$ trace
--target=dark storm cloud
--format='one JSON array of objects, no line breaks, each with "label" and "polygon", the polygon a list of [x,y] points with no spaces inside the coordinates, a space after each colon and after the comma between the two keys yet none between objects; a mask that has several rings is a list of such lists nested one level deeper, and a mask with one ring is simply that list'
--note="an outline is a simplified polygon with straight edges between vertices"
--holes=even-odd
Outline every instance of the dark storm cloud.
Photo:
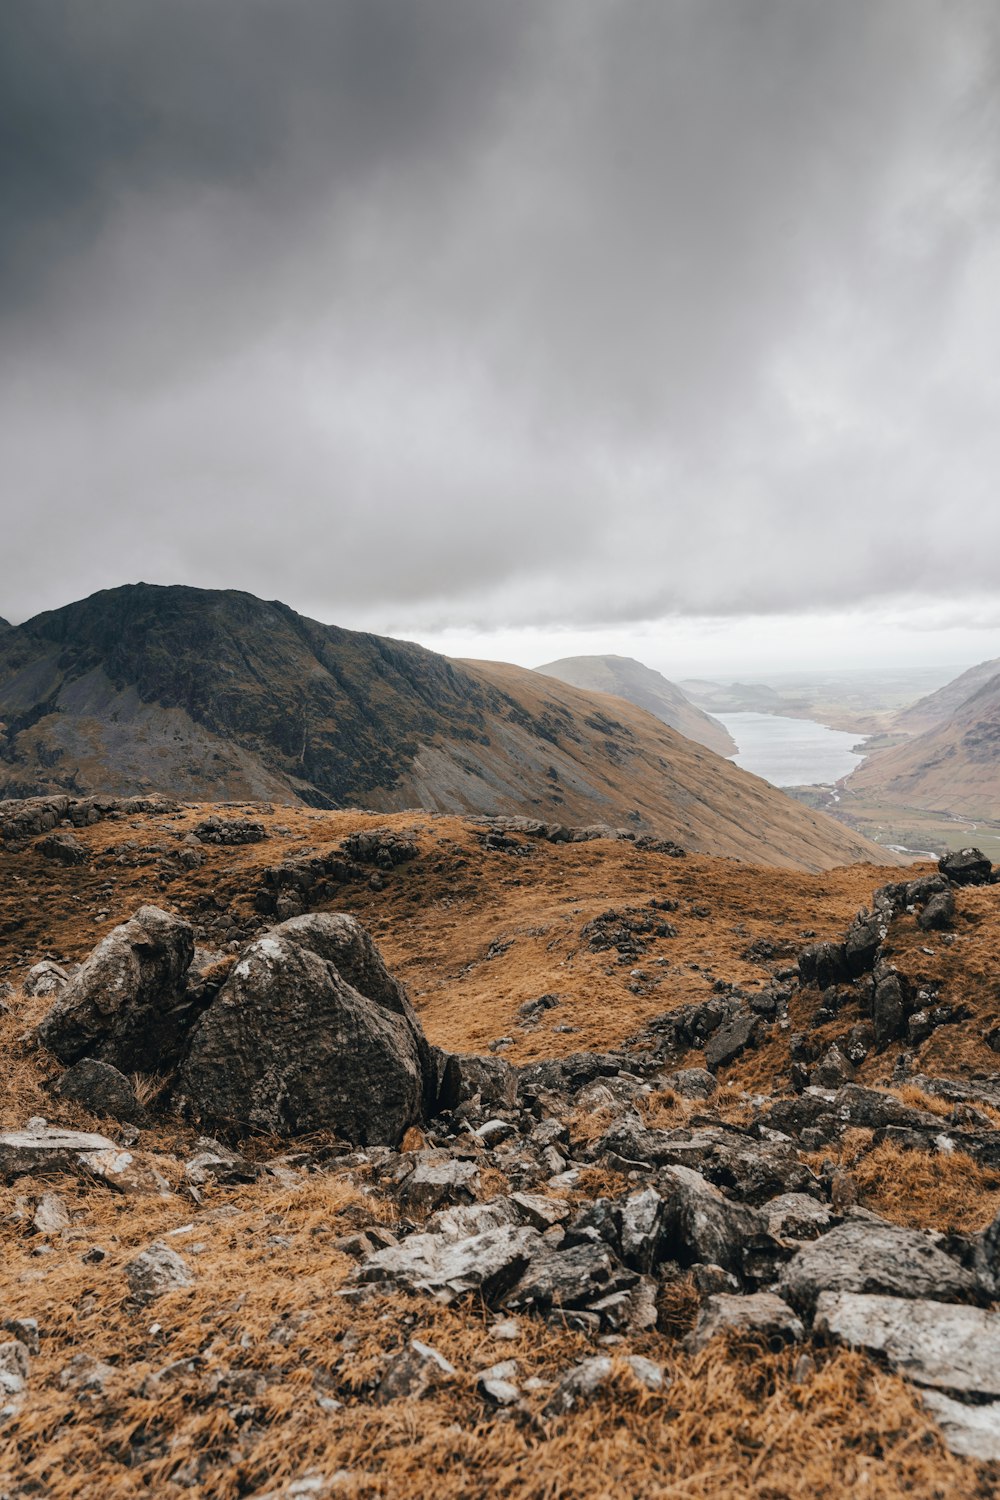
[{"label": "dark storm cloud", "polygon": [[1000,519],[991,490],[998,463],[997,14],[975,0],[533,0],[356,0],[11,1],[0,13],[0,392],[9,516],[0,605],[15,618],[126,577],[245,586],[347,623],[626,621],[678,611],[713,614],[991,591]]}]

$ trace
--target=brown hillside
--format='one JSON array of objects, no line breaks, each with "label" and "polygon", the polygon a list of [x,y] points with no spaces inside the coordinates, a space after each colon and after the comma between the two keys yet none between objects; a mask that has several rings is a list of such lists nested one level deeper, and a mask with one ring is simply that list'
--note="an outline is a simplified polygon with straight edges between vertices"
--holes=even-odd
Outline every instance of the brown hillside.
[{"label": "brown hillside", "polygon": [[651,715],[620,700],[599,699],[536,673],[500,664],[453,662],[416,645],[326,626],[247,594],[140,585],[108,591],[37,618],[0,636],[0,795],[11,797],[63,792],[159,793],[209,801],[248,798],[323,806],[528,814],[559,822],[617,825],[675,840],[692,849],[786,867],[820,869],[853,860],[886,859],[872,844],[678,735]]},{"label": "brown hillside", "polygon": [[620,697],[646,710],[685,736],[723,756],[734,755],[737,747],[732,737],[720,722],[693,704],[679,687],[658,672],[631,658],[613,655],[566,657],[536,668],[539,672],[585,690]]},{"label": "brown hillside", "polygon": [[943,723],[901,744],[873,754],[845,781],[848,789],[862,797],[875,797],[920,808],[994,820],[1000,817],[1000,675],[993,676],[969,698]]},{"label": "brown hillside", "polygon": [[[241,1142],[248,1156],[271,1165],[254,1183],[207,1182],[193,1195],[183,1167],[199,1132],[169,1115],[130,1141],[139,1173],[159,1172],[159,1190],[123,1194],[84,1177],[24,1178],[0,1186],[0,1305],[5,1319],[37,1318],[41,1337],[25,1396],[0,1425],[0,1493],[51,1500],[228,1500],[343,1495],[353,1500],[494,1500],[605,1500],[624,1495],[673,1500],[838,1500],[844,1493],[924,1500],[994,1496],[1000,1468],[950,1455],[916,1388],[863,1355],[813,1340],[775,1353],[756,1338],[717,1339],[698,1354],[684,1346],[700,1301],[691,1275],[668,1283],[654,1328],[599,1339],[556,1319],[521,1316],[501,1342],[495,1316],[473,1298],[449,1307],[391,1290],[358,1301],[349,1242],[367,1225],[411,1231],[376,1160],[340,1157],[328,1139]],[[22,1127],[30,1116],[125,1138],[117,1124],[62,1102],[48,1088],[61,1068],[25,1040],[50,1001],[24,998],[15,987],[42,955],[73,961],[147,899],[192,918],[204,943],[228,948],[275,919],[256,909],[276,867],[340,870],[321,906],[354,912],[375,935],[390,967],[405,980],[431,1041],[474,1051],[511,1036],[501,1055],[521,1061],[619,1045],[654,1018],[737,984],[747,996],[765,991],[815,939],[838,939],[874,887],[899,871],[856,866],[809,875],[690,855],[686,858],[605,839],[575,845],[496,835],[470,818],[202,805],[111,817],[71,831],[84,856],[69,865],[45,857],[38,839],[0,848],[0,977],[15,985],[0,1020],[0,1128]],[[894,960],[912,980],[966,1006],[965,1019],[912,1048],[912,1069],[970,1077],[993,1072],[996,1059],[981,1037],[997,1013],[997,886],[960,891],[948,945],[903,914],[891,930]],[[859,1205],[896,1223],[975,1233],[1000,1205],[1000,1175],[966,1158],[871,1143],[871,1131],[851,1130],[837,1148],[798,1157],[822,1182],[849,1183]],[[804,989],[793,997],[791,1023],[719,1073],[720,1089],[710,1105],[683,1099],[654,1078],[640,1109],[655,1128],[756,1119],[762,1091],[787,1098],[792,1038],[802,1032],[824,1043],[851,1025],[847,1012],[816,1027],[821,996]],[[128,1298],[123,1267],[156,1238],[179,1248],[195,1280],[144,1308]],[[380,1397],[376,1384],[413,1338],[432,1345],[454,1370],[422,1396]],[[599,1354],[616,1361],[606,1390],[558,1419],[543,1407],[567,1367]],[[415,856],[387,871],[336,863],[345,836],[378,829],[415,844]],[[665,918],[671,930],[647,932],[638,956],[595,946],[584,929],[610,912]],[[896,1043],[863,1063],[858,1080],[895,1087],[897,1099],[943,1118],[950,1106],[893,1082],[901,1047]],[[265,838],[238,848],[184,842],[206,814],[259,821]],[[475,1372],[512,1358],[524,1399],[498,1411],[477,1390]],[[571,1206],[636,1186],[596,1166],[549,1196]],[[624,1360],[637,1355],[657,1362],[669,1383],[657,1394],[642,1386]],[[606,1127],[592,1110],[568,1121],[572,1142],[585,1144]],[[35,1227],[48,1193],[66,1221],[53,1231]],[[527,1023],[519,1007],[545,994],[558,1002]],[[510,1190],[494,1168],[482,1173],[486,1196]],[[689,1067],[705,1061],[697,1048],[677,1061]]]}]

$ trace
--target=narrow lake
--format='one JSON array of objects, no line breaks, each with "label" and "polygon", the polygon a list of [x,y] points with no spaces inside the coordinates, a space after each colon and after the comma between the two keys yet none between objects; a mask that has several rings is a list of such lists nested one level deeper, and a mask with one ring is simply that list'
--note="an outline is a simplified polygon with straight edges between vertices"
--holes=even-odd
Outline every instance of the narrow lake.
[{"label": "narrow lake", "polygon": [[732,758],[736,764],[777,786],[832,784],[855,769],[863,757],[851,750],[863,737],[857,733],[833,730],[815,721],[752,712],[714,714],[727,729],[738,746],[738,753]]}]

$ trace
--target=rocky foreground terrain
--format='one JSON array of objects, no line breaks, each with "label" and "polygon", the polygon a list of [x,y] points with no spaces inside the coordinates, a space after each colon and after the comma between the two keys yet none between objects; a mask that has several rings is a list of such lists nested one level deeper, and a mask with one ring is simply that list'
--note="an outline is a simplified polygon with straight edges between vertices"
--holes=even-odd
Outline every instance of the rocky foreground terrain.
[{"label": "rocky foreground terrain", "polygon": [[531,821],[68,797],[0,804],[0,1223],[0,1495],[7,1497],[606,1496],[992,1496],[1000,1483],[1000,1019],[994,871],[975,851],[907,871],[854,865],[811,876],[687,854],[668,840]]}]

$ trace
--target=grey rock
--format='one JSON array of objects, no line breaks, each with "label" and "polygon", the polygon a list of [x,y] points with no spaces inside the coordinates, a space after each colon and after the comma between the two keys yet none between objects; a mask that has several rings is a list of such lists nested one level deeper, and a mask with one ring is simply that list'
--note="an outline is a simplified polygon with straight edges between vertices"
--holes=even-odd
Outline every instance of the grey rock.
[{"label": "grey rock", "polygon": [[380,1406],[397,1399],[419,1399],[456,1373],[455,1367],[432,1346],[412,1338],[406,1349],[393,1359],[376,1388],[373,1399]]},{"label": "grey rock", "polygon": [[846,934],[843,950],[843,961],[849,977],[857,978],[866,973],[870,973],[875,964],[880,946],[884,940],[888,924],[878,911],[872,912],[866,910],[859,913]]},{"label": "grey rock", "polygon": [[90,1113],[128,1123],[145,1124],[149,1118],[128,1079],[113,1064],[94,1058],[83,1058],[68,1069],[56,1083],[54,1091],[59,1097],[78,1103]]},{"label": "grey rock", "polygon": [[478,1291],[487,1302],[495,1301],[517,1282],[542,1243],[538,1231],[530,1227],[505,1225],[458,1241],[451,1241],[441,1234],[428,1233],[412,1235],[401,1244],[380,1250],[367,1257],[354,1274],[361,1283],[391,1283],[408,1290],[435,1295],[446,1301],[453,1301],[468,1292]]},{"label": "grey rock", "polygon": [[769,1232],[777,1238],[784,1240],[809,1241],[814,1240],[831,1228],[833,1220],[830,1209],[825,1203],[802,1193],[782,1194],[768,1203],[763,1210]]},{"label": "grey rock", "polygon": [[785,1268],[776,1291],[804,1315],[811,1315],[819,1296],[826,1292],[886,1295],[900,1299],[934,1298],[941,1302],[977,1301],[980,1295],[974,1275],[934,1245],[927,1235],[892,1224],[857,1219],[842,1224],[817,1240],[800,1248]]},{"label": "grey rock", "polygon": [[476,1162],[447,1158],[439,1161],[419,1162],[402,1186],[400,1200],[407,1209],[430,1212],[446,1204],[469,1203],[474,1198],[479,1179],[479,1170]]},{"label": "grey rock", "polygon": [[89,857],[87,848],[70,833],[52,833],[38,840],[34,846],[34,851],[46,859],[66,865],[79,865],[85,863]]},{"label": "grey rock", "polygon": [[705,1067],[713,1073],[718,1069],[737,1059],[747,1048],[755,1044],[759,1033],[759,1022],[753,1014],[739,1016],[719,1028],[712,1036],[705,1048]]},{"label": "grey rock", "polygon": [[139,1302],[148,1303],[166,1293],[185,1288],[193,1283],[194,1277],[183,1258],[161,1241],[155,1241],[137,1257],[125,1265],[124,1270],[132,1294]]},{"label": "grey rock", "polygon": [[73,1356],[69,1362],[59,1373],[58,1381],[61,1389],[88,1392],[103,1393],[109,1380],[113,1379],[118,1373],[116,1367],[98,1360],[84,1351]]},{"label": "grey rock", "polygon": [[788,1304],[772,1293],[762,1291],[748,1296],[717,1295],[709,1297],[699,1314],[698,1320],[689,1338],[691,1352],[698,1352],[720,1333],[739,1334],[761,1340],[774,1350],[805,1338],[805,1327]]},{"label": "grey rock", "polygon": [[832,1043],[810,1074],[810,1084],[833,1090],[855,1079],[855,1068],[836,1043]]},{"label": "grey rock", "polygon": [[63,1062],[71,1063],[86,1055],[109,1063],[125,1072],[158,1072],[168,1070],[179,1058],[190,1018],[185,1003],[185,978],[193,953],[193,931],[189,923],[154,906],[144,906],[129,921],[116,928],[101,941],[61,993],[37,1029],[38,1040]]},{"label": "grey rock", "polygon": [[829,942],[822,942],[804,950],[800,955],[798,964],[801,984],[805,987],[812,987],[824,990],[851,978],[847,964],[843,945]]},{"label": "grey rock", "polygon": [[555,1391],[543,1409],[543,1417],[550,1418],[567,1414],[576,1407],[589,1401],[610,1381],[612,1373],[612,1360],[606,1356],[595,1356],[584,1360],[567,1372],[560,1380]]},{"label": "grey rock", "polygon": [[905,1300],[890,1296],[829,1292],[821,1294],[816,1307],[815,1330],[842,1343],[883,1356],[913,1383],[978,1397],[1000,1398],[1000,1313],[924,1299]]},{"label": "grey rock", "polygon": [[193,1030],[189,1052],[180,1072],[180,1091],[189,1108],[203,1118],[240,1124],[284,1136],[328,1128],[355,1145],[397,1144],[407,1128],[422,1119],[437,1082],[422,1029],[403,991],[388,973],[371,938],[352,917],[338,914],[313,914],[292,918],[250,944]]},{"label": "grey rock", "polygon": [[664,1080],[664,1084],[685,1098],[707,1100],[715,1093],[718,1087],[717,1081],[711,1072],[705,1069],[695,1067],[679,1070],[667,1076]]},{"label": "grey rock", "polygon": [[69,980],[66,970],[52,960],[43,960],[31,967],[22,983],[23,994],[31,997],[44,996],[51,996],[59,993]]},{"label": "grey rock", "polygon": [[485,1401],[491,1406],[509,1406],[515,1404],[520,1398],[520,1390],[514,1382],[518,1372],[517,1360],[506,1360],[478,1373],[476,1380],[477,1389]]},{"label": "grey rock", "polygon": [[505,1303],[515,1310],[582,1308],[613,1293],[628,1290],[637,1283],[637,1274],[619,1265],[607,1247],[602,1244],[583,1243],[565,1249],[540,1246],[519,1281],[505,1297]]},{"label": "grey rock", "polygon": [[37,1206],[32,1220],[33,1226],[38,1233],[44,1235],[57,1234],[71,1223],[66,1201],[58,1194],[51,1192],[43,1194]]},{"label": "grey rock", "polygon": [[946,1446],[957,1456],[983,1462],[1000,1460],[1000,1401],[972,1405],[956,1400],[940,1391],[926,1388],[922,1394],[924,1404],[934,1417],[941,1430]]},{"label": "grey rock", "polygon": [[717,1265],[741,1278],[770,1279],[776,1262],[784,1253],[767,1230],[765,1221],[756,1209],[727,1200],[721,1192],[698,1173],[683,1167],[667,1167],[658,1175],[658,1188],[667,1203],[660,1254],[681,1264],[708,1263]]},{"label": "grey rock", "polygon": [[892,969],[881,977],[877,977],[872,1009],[872,1021],[874,1026],[876,1046],[882,1048],[903,1035],[909,1006],[908,986],[904,977]]},{"label": "grey rock", "polygon": [[500,1057],[456,1054],[445,1054],[437,1104],[440,1110],[455,1110],[461,1105],[475,1099],[486,1109],[513,1109],[517,1102],[517,1075],[513,1067]]},{"label": "grey rock", "polygon": [[46,1127],[42,1121],[39,1125],[32,1123],[24,1131],[0,1133],[0,1178],[9,1180],[21,1175],[60,1172],[77,1173],[107,1153],[123,1155],[110,1139],[97,1134]]},{"label": "grey rock", "polygon": [[30,1355],[38,1355],[40,1351],[39,1325],[35,1318],[9,1318],[0,1322],[0,1328],[14,1335],[15,1339],[26,1347]]},{"label": "grey rock", "polygon": [[[560,1380],[555,1391],[543,1409],[542,1416],[549,1419],[565,1415],[577,1407],[593,1399],[612,1379],[614,1368],[612,1360],[606,1356],[595,1356],[583,1360],[567,1372]],[[657,1393],[667,1389],[670,1384],[661,1365],[642,1356],[626,1356],[623,1362],[634,1378],[648,1390]]]},{"label": "grey rock", "polygon": [[951,927],[954,918],[956,904],[953,890],[950,886],[945,890],[933,895],[921,912],[917,916],[917,924],[924,931],[945,930]]},{"label": "grey rock", "polygon": [[992,874],[992,866],[990,861],[978,848],[971,847],[947,853],[938,862],[938,868],[948,881],[957,885],[974,885],[989,884]]},{"label": "grey rock", "polygon": [[12,1396],[20,1394],[26,1387],[30,1372],[29,1350],[19,1339],[0,1343],[0,1395]]},{"label": "grey rock", "polygon": [[202,1138],[197,1141],[195,1154],[185,1163],[184,1174],[187,1181],[198,1188],[212,1181],[230,1185],[255,1181],[259,1175],[259,1169],[238,1153],[211,1138]]}]

